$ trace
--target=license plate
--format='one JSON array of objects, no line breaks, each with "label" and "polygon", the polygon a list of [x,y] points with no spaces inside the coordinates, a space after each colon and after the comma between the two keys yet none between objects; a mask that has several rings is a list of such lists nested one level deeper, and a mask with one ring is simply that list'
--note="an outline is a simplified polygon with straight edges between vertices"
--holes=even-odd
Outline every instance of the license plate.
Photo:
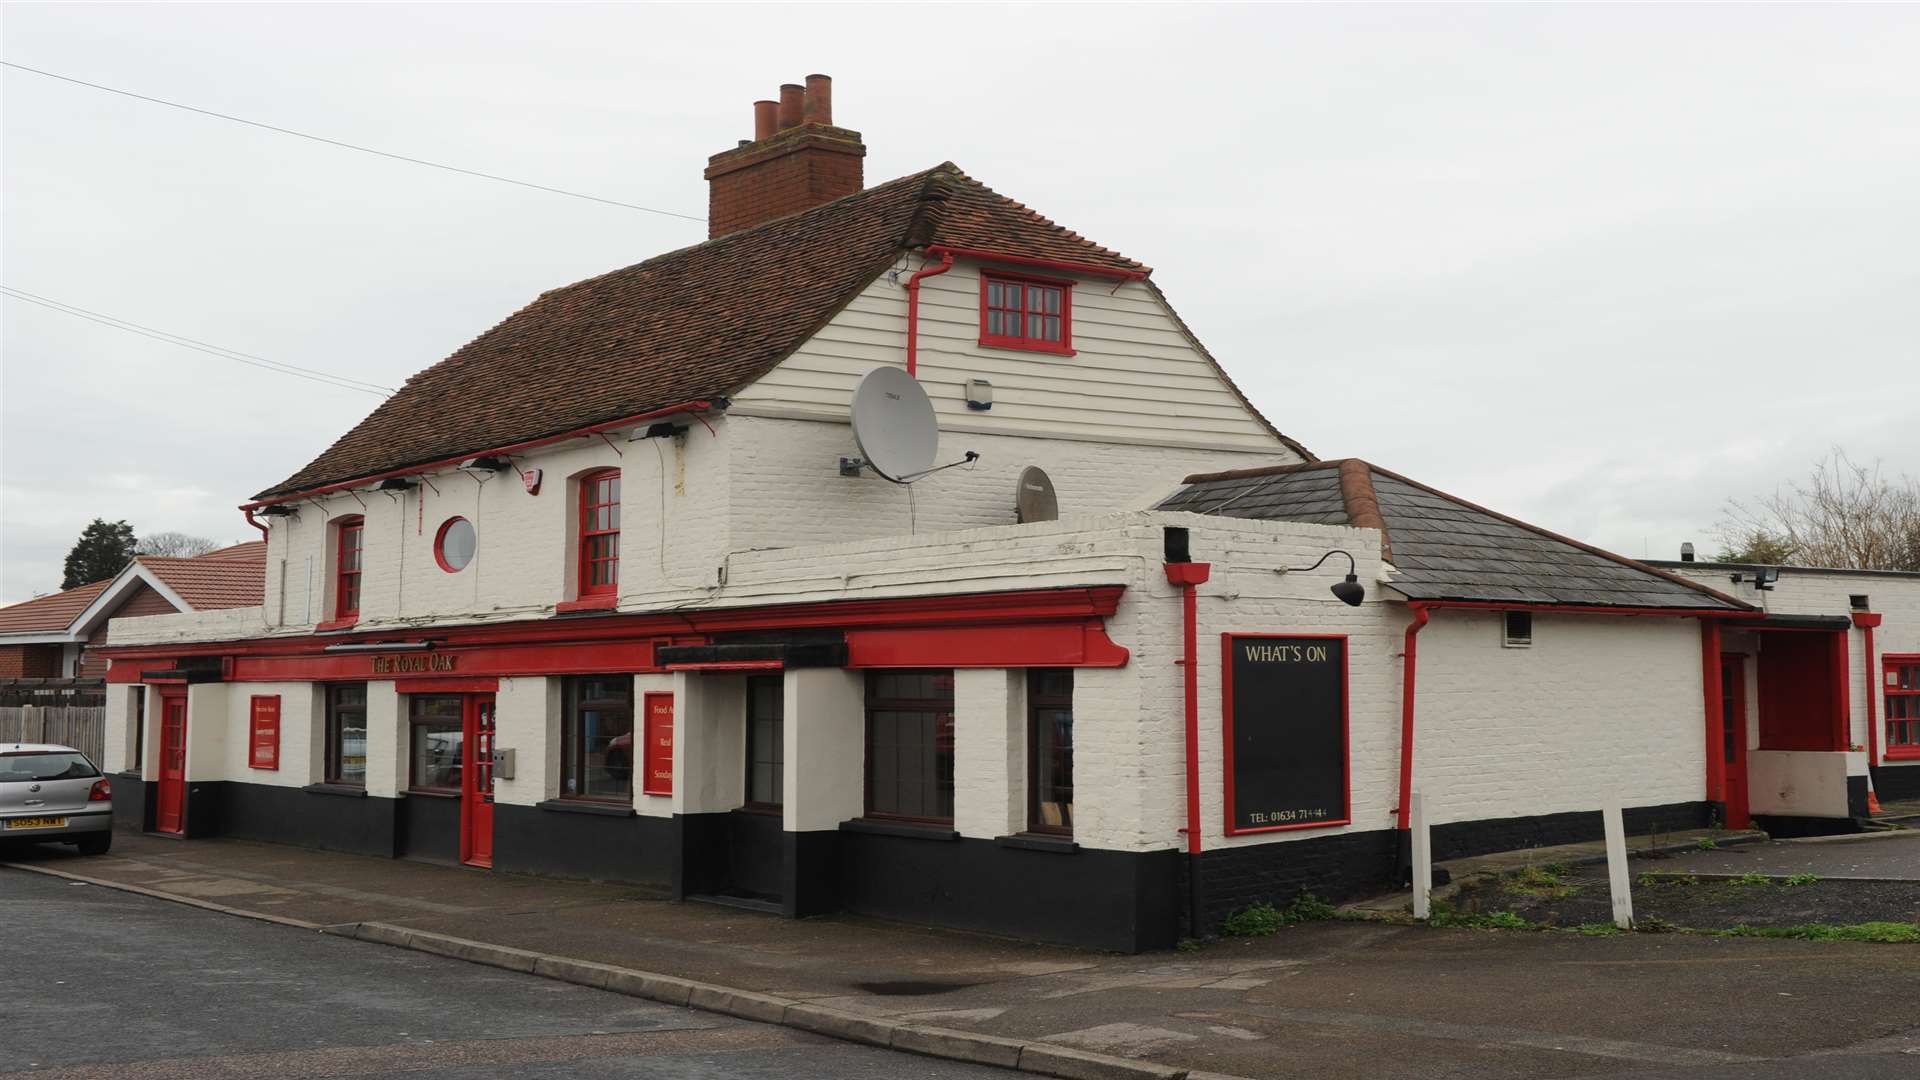
[{"label": "license plate", "polygon": [[67,826],[67,817],[32,817],[11,819],[6,822],[6,829],[58,828]]}]

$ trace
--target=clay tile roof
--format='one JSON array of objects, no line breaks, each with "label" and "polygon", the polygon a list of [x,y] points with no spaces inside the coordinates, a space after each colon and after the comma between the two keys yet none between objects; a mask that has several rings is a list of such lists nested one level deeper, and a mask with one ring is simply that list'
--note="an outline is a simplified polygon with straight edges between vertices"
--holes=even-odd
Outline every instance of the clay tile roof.
[{"label": "clay tile roof", "polygon": [[107,579],[0,608],[0,634],[58,633],[66,630],[73,620],[109,586],[113,579]]},{"label": "clay tile roof", "polygon": [[1489,510],[1356,458],[1188,476],[1185,486],[1156,508],[1244,518],[1381,528],[1384,548],[1397,573],[1390,587],[1414,600],[1457,600],[1579,606],[1747,610],[1751,605],[1673,574]]},{"label": "clay tile roof", "polygon": [[265,498],[560,434],[595,424],[737,392],[781,362],[911,246],[944,245],[1142,273],[1150,268],[1091,242],[1004,197],[947,163],[795,214],[548,292],[445,359],[409,379],[401,389],[306,467],[257,497]]},{"label": "clay tile roof", "polygon": [[256,541],[190,558],[139,557],[138,561],[177,594],[194,611],[255,606],[264,603],[265,543]]}]

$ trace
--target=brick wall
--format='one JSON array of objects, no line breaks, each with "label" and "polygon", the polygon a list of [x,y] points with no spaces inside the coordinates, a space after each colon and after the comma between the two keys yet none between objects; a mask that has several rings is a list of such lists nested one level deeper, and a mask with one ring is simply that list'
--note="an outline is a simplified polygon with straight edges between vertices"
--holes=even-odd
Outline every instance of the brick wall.
[{"label": "brick wall", "polygon": [[798,212],[862,190],[865,149],[857,132],[817,124],[787,130],[769,139],[714,156],[705,172],[710,184],[710,237],[717,237]]},{"label": "brick wall", "polygon": [[61,676],[60,667],[62,647],[58,644],[0,645],[0,678],[56,678]]}]

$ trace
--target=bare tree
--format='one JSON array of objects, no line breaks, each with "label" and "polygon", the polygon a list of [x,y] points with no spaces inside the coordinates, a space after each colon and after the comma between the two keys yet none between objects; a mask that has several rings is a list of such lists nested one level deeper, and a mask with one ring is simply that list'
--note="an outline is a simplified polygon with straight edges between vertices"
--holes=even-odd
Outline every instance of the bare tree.
[{"label": "bare tree", "polygon": [[1725,561],[1880,570],[1920,570],[1920,482],[1904,475],[1891,479],[1883,475],[1877,462],[1870,466],[1856,464],[1837,446],[1828,456],[1814,462],[1805,484],[1791,482],[1751,504],[1732,499],[1716,532],[1726,546],[1718,558]]},{"label": "bare tree", "polygon": [[168,531],[149,535],[138,542],[136,554],[160,557],[193,557],[216,550],[222,545],[210,539],[174,531]]}]

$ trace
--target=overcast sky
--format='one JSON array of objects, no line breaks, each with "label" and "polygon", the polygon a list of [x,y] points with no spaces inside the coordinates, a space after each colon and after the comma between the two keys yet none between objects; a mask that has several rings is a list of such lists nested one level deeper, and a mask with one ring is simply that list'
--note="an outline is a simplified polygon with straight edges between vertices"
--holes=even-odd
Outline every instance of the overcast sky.
[{"label": "overcast sky", "polygon": [[[864,133],[870,184],[952,159],[978,179],[1104,244],[1147,262],[1187,321],[1270,419],[1324,457],[1359,455],[1486,505],[1628,554],[1671,557],[1686,538],[1705,543],[1727,497],[1762,494],[1833,445],[1920,474],[1920,6],[1043,6],[1013,7],[910,5],[768,7],[5,5],[5,60],[332,138],[652,207],[704,214],[704,159],[751,134],[750,102],[817,70],[835,76],[835,120]],[[6,286],[249,353],[394,386],[548,289],[702,239],[702,225],[409,166],[9,70],[0,75],[4,191],[0,275]],[[253,537],[234,506],[309,461],[378,399],[256,369],[0,298],[0,601],[57,589],[65,550],[93,516],[234,541]]]}]

